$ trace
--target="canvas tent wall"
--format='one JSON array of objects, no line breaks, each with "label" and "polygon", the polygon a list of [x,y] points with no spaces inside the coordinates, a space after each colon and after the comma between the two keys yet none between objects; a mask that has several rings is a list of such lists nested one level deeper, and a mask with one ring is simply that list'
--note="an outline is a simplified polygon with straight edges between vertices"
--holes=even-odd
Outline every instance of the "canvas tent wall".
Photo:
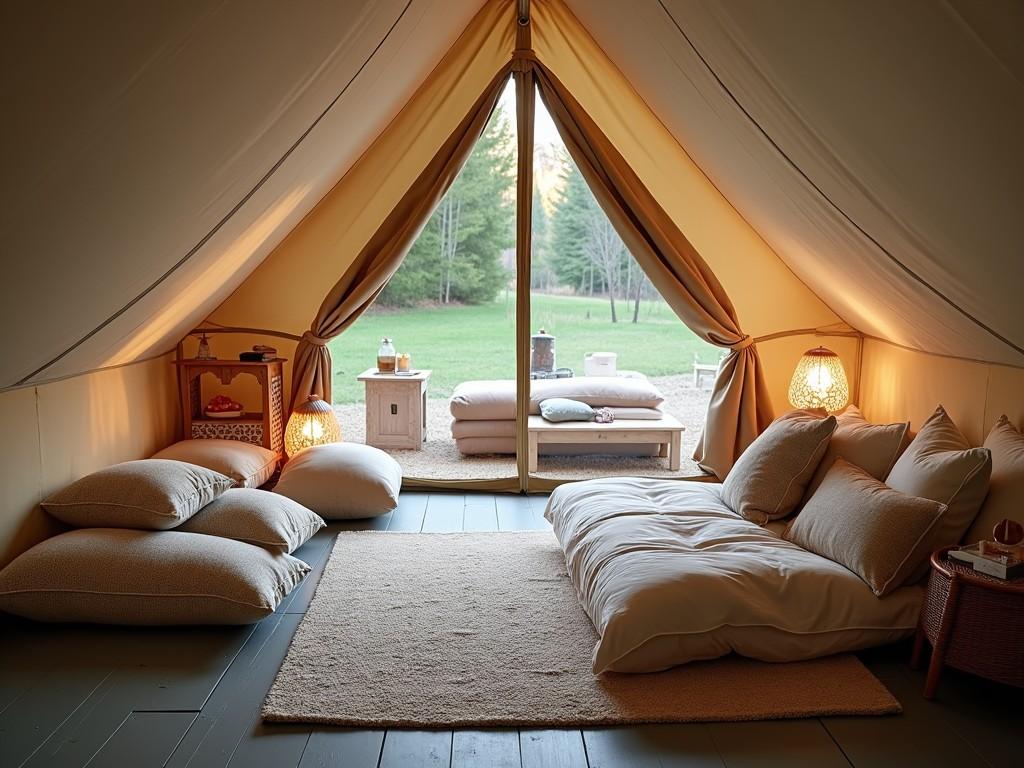
[{"label": "canvas tent wall", "polygon": [[[168,2],[139,5],[106,3],[4,5],[0,54],[8,111],[2,128],[3,175],[0,220],[5,277],[0,305],[7,341],[0,369],[0,409],[10,454],[4,465],[3,541],[21,535],[40,495],[105,461],[143,456],[175,429],[166,355],[189,329],[206,319],[302,333],[332,280],[431,152],[515,45],[512,0],[396,0],[338,3]],[[737,306],[744,329],[755,336],[846,322],[868,335],[860,362],[856,340],[826,338],[861,383],[861,402],[870,417],[916,419],[941,400],[976,441],[1002,411],[1021,424],[1024,383],[1024,315],[1017,300],[1024,270],[1021,186],[1024,156],[1014,137],[1024,135],[1024,67],[1014,33],[1024,26],[1021,4],[1010,2],[821,3],[690,0],[535,0],[533,36],[537,56],[568,86],[710,264]],[[785,408],[785,383],[798,354],[818,339],[790,335],[759,344],[775,408]],[[73,413],[80,428],[60,429]]]}]

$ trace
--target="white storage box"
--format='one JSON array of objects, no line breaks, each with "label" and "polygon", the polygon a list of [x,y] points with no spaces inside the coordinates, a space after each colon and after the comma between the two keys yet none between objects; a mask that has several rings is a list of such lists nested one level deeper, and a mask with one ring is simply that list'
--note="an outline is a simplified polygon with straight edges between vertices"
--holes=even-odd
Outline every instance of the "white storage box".
[{"label": "white storage box", "polygon": [[617,354],[609,352],[595,352],[586,354],[584,360],[584,376],[609,376],[613,377],[617,375]]}]

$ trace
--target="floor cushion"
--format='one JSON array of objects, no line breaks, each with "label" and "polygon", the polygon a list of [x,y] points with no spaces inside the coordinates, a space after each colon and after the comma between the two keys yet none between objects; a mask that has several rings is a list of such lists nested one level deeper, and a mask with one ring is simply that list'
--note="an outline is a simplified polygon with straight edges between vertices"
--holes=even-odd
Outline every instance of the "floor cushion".
[{"label": "floor cushion", "polygon": [[[604,444],[598,443],[568,444],[546,443],[539,446],[538,451],[539,456],[592,456],[605,455],[609,456],[654,457],[659,456],[660,446],[656,444]],[[456,439],[456,447],[461,454],[469,456],[475,455],[494,454],[512,456],[516,454],[516,438],[512,437],[468,437]]]},{"label": "floor cushion", "polygon": [[61,521],[75,527],[116,527],[166,531],[179,525],[234,485],[234,480],[218,472],[184,462],[159,459],[148,459],[121,463],[93,473],[75,482],[41,502],[42,508]]},{"label": "floor cushion", "polygon": [[[537,416],[540,412],[540,401],[556,397],[578,400],[594,407],[624,407],[657,409],[665,399],[658,389],[645,378],[619,377],[575,377],[571,378],[531,381],[530,398],[530,413]],[[512,380],[464,381],[456,386],[449,401],[450,415],[459,420],[514,420],[516,411],[516,382]]]},{"label": "floor cushion", "polygon": [[723,502],[720,484],[681,481],[609,478],[562,485],[552,493],[545,513],[565,553],[568,574],[600,637],[594,652],[593,671],[652,672],[692,661],[713,658],[733,652],[763,661],[794,661],[896,641],[914,633],[922,596],[919,586],[903,587],[881,599],[855,574],[839,564],[812,553],[739,516]]},{"label": "floor cushion", "polygon": [[41,542],[18,557],[0,572],[0,610],[38,621],[141,625],[242,624],[254,623],[272,613],[311,568],[301,560],[238,541],[179,531],[142,531],[108,528],[88,528],[65,533]]},{"label": "floor cushion", "polygon": [[204,467],[232,478],[238,488],[256,488],[267,482],[276,470],[278,462],[278,454],[262,446],[238,440],[214,439],[191,439],[177,442],[154,455],[152,459],[165,459],[181,461]]},{"label": "floor cushion", "polygon": [[302,505],[280,494],[257,489],[237,488],[226,492],[180,526],[175,530],[233,539],[289,554],[306,542],[325,525],[323,519]]},{"label": "floor cushion", "polygon": [[805,490],[825,452],[836,426],[835,416],[821,418],[819,414],[797,410],[779,417],[743,451],[724,480],[722,497],[728,507],[747,519],[760,525],[788,516],[801,501]]},{"label": "floor cushion", "polygon": [[344,519],[374,517],[391,511],[397,506],[402,480],[402,470],[397,461],[381,449],[358,443],[332,443],[307,448],[289,460],[284,467],[274,491],[299,503],[327,519]]},{"label": "floor cushion", "polygon": [[964,541],[972,543],[982,540],[991,540],[994,526],[1006,518],[1024,523],[1024,435],[1011,424],[1005,414],[999,418],[987,437],[983,447],[991,451],[992,467],[988,493],[976,518],[964,537]]}]

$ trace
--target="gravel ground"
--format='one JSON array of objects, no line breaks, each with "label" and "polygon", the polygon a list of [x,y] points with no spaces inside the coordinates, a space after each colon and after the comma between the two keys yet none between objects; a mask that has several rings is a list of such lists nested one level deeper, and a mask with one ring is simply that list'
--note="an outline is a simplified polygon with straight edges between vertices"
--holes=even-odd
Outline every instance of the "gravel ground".
[{"label": "gravel ground", "polygon": [[[667,459],[651,457],[575,456],[541,456],[537,477],[574,480],[613,475],[637,475],[653,477],[686,477],[701,474],[700,470],[690,458],[701,433],[710,393],[710,389],[694,389],[690,374],[649,379],[665,396],[663,409],[677,418],[686,428],[682,437],[682,462],[679,472],[668,471]],[[517,476],[514,456],[464,456],[458,452],[450,432],[451,417],[445,399],[429,399],[427,405],[427,438],[422,451],[396,450],[387,451],[401,464],[405,477],[427,479],[491,479]],[[353,442],[365,442],[365,417],[363,404],[335,405],[342,427],[343,439]]]}]

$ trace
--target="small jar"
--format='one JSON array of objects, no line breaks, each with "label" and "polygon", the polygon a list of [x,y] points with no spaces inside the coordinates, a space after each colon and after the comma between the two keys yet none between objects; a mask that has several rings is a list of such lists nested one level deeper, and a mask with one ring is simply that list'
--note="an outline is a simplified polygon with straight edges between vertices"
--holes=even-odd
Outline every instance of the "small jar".
[{"label": "small jar", "polygon": [[391,339],[387,337],[384,337],[378,350],[377,357],[377,368],[379,373],[388,373],[393,374],[396,370],[396,351]]},{"label": "small jar", "polygon": [[409,373],[411,366],[411,358],[409,353],[400,353],[397,357],[397,371],[401,373]]}]

